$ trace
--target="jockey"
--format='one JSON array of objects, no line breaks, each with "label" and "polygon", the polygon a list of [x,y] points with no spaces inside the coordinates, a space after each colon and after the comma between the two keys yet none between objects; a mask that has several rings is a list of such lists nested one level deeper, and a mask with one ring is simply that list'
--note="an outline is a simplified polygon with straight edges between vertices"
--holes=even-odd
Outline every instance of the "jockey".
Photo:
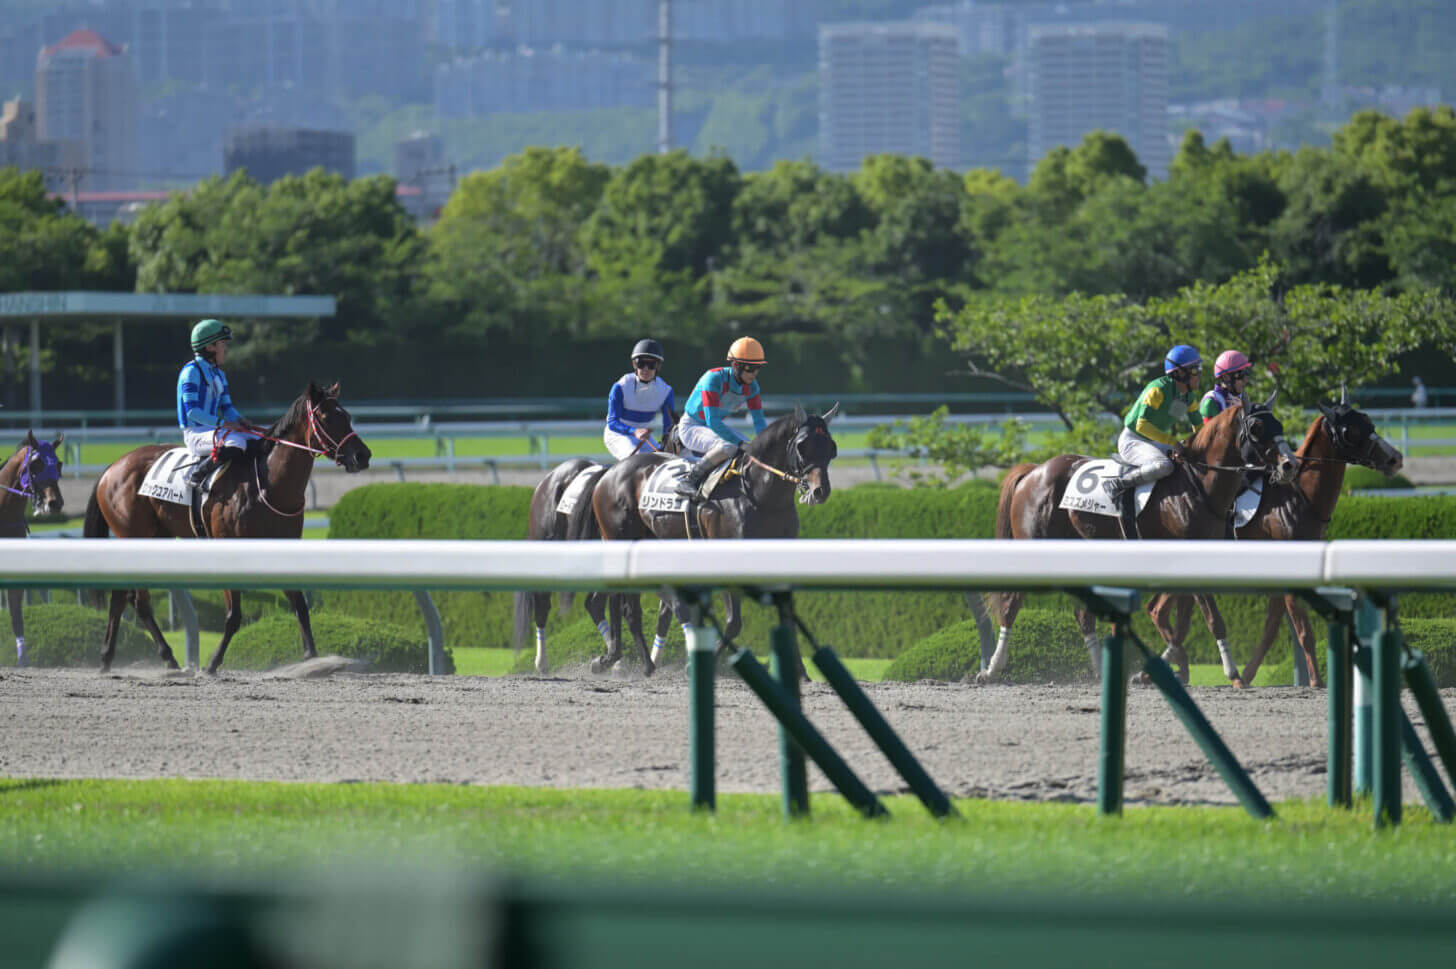
[{"label": "jockey", "polygon": [[200,459],[189,478],[193,486],[199,486],[208,474],[229,457],[242,456],[250,440],[241,431],[224,427],[224,423],[241,424],[243,419],[231,401],[226,377],[222,368],[232,336],[230,328],[215,319],[206,319],[197,323],[190,334],[194,358],[180,370],[177,391],[177,414],[186,447]]},{"label": "jockey", "polygon": [[675,411],[673,389],[657,375],[664,359],[661,343],[653,339],[641,339],[634,347],[631,358],[633,371],[622,376],[609,391],[607,419],[603,437],[606,448],[613,457],[620,461],[640,451],[655,451],[661,448],[651,437],[651,424],[660,413],[664,440],[671,427]]},{"label": "jockey", "polygon": [[1201,375],[1201,359],[1195,347],[1179,344],[1170,349],[1164,360],[1165,374],[1147,385],[1125,417],[1124,427],[1118,438],[1118,453],[1122,460],[1135,466],[1104,482],[1105,489],[1115,503],[1141,484],[1157,480],[1171,473],[1174,466],[1169,454],[1181,436],[1191,433],[1202,422],[1190,414],[1194,392]]},{"label": "jockey", "polygon": [[1215,363],[1214,373],[1215,385],[1202,399],[1198,411],[1204,421],[1213,417],[1236,401],[1242,402],[1246,413],[1250,407],[1245,390],[1252,368],[1250,361],[1237,350],[1227,350],[1220,354]]},{"label": "jockey", "polygon": [[762,433],[767,425],[763,412],[757,374],[765,363],[763,348],[758,341],[750,337],[741,337],[732,344],[727,355],[727,367],[709,369],[697,382],[678,425],[678,437],[684,449],[701,458],[677,486],[678,494],[693,495],[713,470],[736,455],[746,440],[723,422],[725,416],[746,408],[752,419],[756,433]]}]

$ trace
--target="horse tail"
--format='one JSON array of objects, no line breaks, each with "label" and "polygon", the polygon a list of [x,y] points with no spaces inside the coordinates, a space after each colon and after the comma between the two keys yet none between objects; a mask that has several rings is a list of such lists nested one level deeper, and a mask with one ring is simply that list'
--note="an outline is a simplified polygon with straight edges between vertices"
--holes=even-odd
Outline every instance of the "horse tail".
[{"label": "horse tail", "polygon": [[1038,466],[1033,463],[1023,463],[1014,466],[1007,472],[1001,485],[996,520],[996,530],[995,537],[999,539],[1008,539],[1013,537],[1011,514],[1011,509],[1015,491],[1024,477]]},{"label": "horse tail", "polygon": [[535,593],[519,590],[514,593],[514,612],[513,647],[518,654],[523,647],[526,641],[533,613],[533,598]]},{"label": "horse tail", "polygon": [[[99,501],[100,477],[90,492],[84,516],[83,536],[87,538],[107,538],[110,534],[110,528],[100,508]],[[102,608],[105,603],[105,596],[102,589],[89,589],[87,597],[93,608]]]}]

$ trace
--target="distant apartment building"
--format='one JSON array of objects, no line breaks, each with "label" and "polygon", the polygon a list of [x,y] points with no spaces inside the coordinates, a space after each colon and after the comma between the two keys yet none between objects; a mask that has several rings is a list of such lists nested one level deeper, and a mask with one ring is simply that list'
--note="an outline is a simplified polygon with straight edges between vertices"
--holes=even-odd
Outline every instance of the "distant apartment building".
[{"label": "distant apartment building", "polygon": [[80,144],[82,161],[87,170],[86,187],[94,192],[134,186],[138,176],[138,136],[137,81],[129,55],[93,30],[82,29],[41,50],[36,61],[36,110],[38,139],[49,141],[72,141]]},{"label": "distant apartment building", "polygon": [[301,175],[317,167],[343,175],[347,179],[353,179],[355,172],[355,139],[352,133],[276,127],[244,127],[230,130],[225,138],[223,160],[225,173],[229,175],[244,168],[250,177],[264,184],[269,184],[287,175]]},{"label": "distant apartment building", "polygon": [[453,188],[453,169],[447,162],[442,138],[436,134],[418,131],[396,142],[395,149],[394,175],[401,189],[410,189],[409,194],[402,194],[400,202],[419,221],[431,221],[448,200]]},{"label": "distant apartment building", "polygon": [[857,168],[867,154],[894,153],[927,157],[937,166],[954,168],[960,164],[960,116],[958,70],[958,36],[953,26],[930,22],[828,24],[819,26],[820,162],[829,169],[842,171]]},{"label": "distant apartment building", "polygon": [[1001,3],[977,3],[972,0],[964,0],[958,4],[944,3],[921,8],[914,13],[912,19],[924,22],[944,23],[954,27],[957,33],[960,54],[964,57],[990,53],[1009,57],[1015,54],[1025,35],[1027,8]]},{"label": "distant apartment building", "polygon": [[1031,97],[1028,138],[1029,159],[1032,166],[1056,146],[1076,146],[1087,133],[1100,129],[1121,135],[1131,146],[1151,178],[1166,178],[1172,152],[1169,137],[1168,93],[1169,48],[1167,27],[1159,24],[1109,22],[1094,24],[1037,25],[1029,29],[1027,57]]},{"label": "distant apartment building", "polygon": [[49,187],[56,191],[72,184],[67,173],[79,173],[84,165],[83,147],[80,142],[65,140],[57,141],[41,139],[38,134],[37,116],[33,103],[17,98],[5,102],[0,108],[0,168],[15,167],[24,170],[41,170]]},{"label": "distant apartment building", "polygon": [[550,49],[519,48],[511,51],[486,51],[474,57],[459,59],[436,68],[435,103],[438,118],[466,118],[505,113],[629,106],[647,107],[654,103],[654,66],[648,61],[620,52],[570,50],[558,46]]}]

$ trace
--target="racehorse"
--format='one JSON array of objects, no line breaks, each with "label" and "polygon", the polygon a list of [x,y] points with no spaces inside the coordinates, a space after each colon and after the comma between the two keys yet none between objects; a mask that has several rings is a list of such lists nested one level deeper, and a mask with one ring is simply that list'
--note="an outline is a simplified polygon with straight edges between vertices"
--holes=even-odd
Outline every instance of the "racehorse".
[{"label": "racehorse", "polygon": [[[1339,499],[1347,465],[1356,464],[1377,470],[1389,477],[1395,475],[1403,465],[1402,453],[1378,434],[1369,416],[1352,407],[1343,393],[1339,404],[1318,403],[1319,412],[1295,454],[1298,468],[1291,482],[1266,486],[1254,516],[1234,533],[1239,540],[1322,540]],[[1291,621],[1309,673],[1309,683],[1323,687],[1315,659],[1315,636],[1308,614],[1294,595],[1270,596],[1260,643],[1236,683],[1250,685],[1278,631],[1281,620],[1286,613]],[[1161,594],[1149,602],[1148,611],[1165,637],[1171,654],[1187,663],[1183,642],[1188,629],[1189,599],[1185,595]],[[1169,623],[1168,614],[1176,605],[1177,621]]]},{"label": "racehorse", "polygon": [[[214,481],[202,512],[206,533],[213,538],[301,538],[307,486],[316,455],[329,457],[351,474],[368,468],[371,452],[354,430],[350,414],[338,403],[339,385],[324,389],[312,383],[266,432],[249,430],[259,438],[245,458],[232,462]],[[118,538],[196,537],[187,506],[141,495],[137,492],[151,466],[170,449],[168,445],[149,445],[129,452],[104,470],[92,492],[85,515],[84,536],[101,539],[114,532]],[[103,672],[112,662],[119,619],[129,599],[135,605],[137,616],[156,642],[159,657],[173,670],[178,665],[154,618],[147,589],[113,590],[101,662]],[[226,610],[223,636],[206,670],[215,674],[242,619],[240,590],[224,591]],[[285,592],[299,622],[305,659],[317,656],[306,601],[301,591]]]},{"label": "racehorse", "polygon": [[[1233,405],[1204,423],[1187,444],[1175,451],[1176,471],[1155,484],[1148,504],[1136,518],[1140,535],[1149,539],[1224,539],[1226,520],[1247,470],[1268,469],[1271,479],[1288,480],[1294,470],[1293,456],[1283,438],[1282,425],[1267,408],[1267,402],[1246,414],[1242,405]],[[1041,464],[1027,463],[1011,467],[1001,485],[995,536],[1000,539],[1080,538],[1109,539],[1121,536],[1117,518],[1058,508],[1063,495],[1079,468],[1092,459],[1084,455],[1063,454]],[[977,682],[986,683],[999,678],[1007,661],[1009,632],[1026,594],[1004,592],[1000,597],[1000,627],[996,648],[987,668],[977,674]],[[1096,673],[1100,647],[1091,613],[1077,608],[1076,617]]]},{"label": "racehorse", "polygon": [[[595,540],[601,537],[592,509],[591,495],[601,471],[590,472],[570,514],[559,513],[558,507],[569,484],[595,465],[586,459],[575,458],[558,465],[534,489],[531,501],[527,536],[529,540]],[[535,669],[541,676],[550,672],[546,654],[544,629],[550,607],[550,593],[517,591],[514,602],[514,646],[518,650],[523,647],[532,617],[536,632],[536,650]],[[592,592],[586,596],[585,605],[588,613],[599,626],[605,619],[608,593]],[[571,592],[562,592],[559,597],[559,614],[566,615],[573,597]],[[646,668],[650,674],[652,667],[649,657]]]},{"label": "racehorse", "polygon": [[[0,466],[0,537],[25,538],[29,531],[25,516],[27,503],[33,504],[37,515],[58,514],[64,505],[59,486],[62,467],[56,451],[63,441],[63,433],[51,443],[36,439],[33,432],[28,431],[26,439],[19,444],[15,453]],[[25,666],[23,610],[23,589],[6,589],[11,624],[17,645],[17,667]]]},{"label": "racehorse", "polygon": [[[801,406],[770,424],[748,444],[737,459],[737,472],[726,474],[706,501],[693,501],[687,513],[641,510],[641,494],[662,459],[651,455],[634,455],[610,468],[597,483],[591,501],[603,540],[690,539],[689,518],[702,538],[795,538],[800,524],[795,503],[822,504],[831,494],[828,466],[838,451],[828,425],[838,413],[838,403],[822,416],[808,415]],[[742,627],[740,595],[725,593],[724,645],[732,641]],[[594,670],[609,668],[621,654],[621,643],[614,630],[608,653],[593,664]],[[664,631],[668,603],[659,611],[659,635]]]}]

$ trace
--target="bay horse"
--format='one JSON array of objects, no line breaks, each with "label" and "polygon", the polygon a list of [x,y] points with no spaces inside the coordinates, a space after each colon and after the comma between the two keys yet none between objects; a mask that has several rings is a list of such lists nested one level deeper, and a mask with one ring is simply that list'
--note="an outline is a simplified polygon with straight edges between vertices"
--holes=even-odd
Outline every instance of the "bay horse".
[{"label": "bay horse", "polygon": [[[1247,470],[1268,470],[1271,479],[1286,480],[1294,473],[1293,455],[1283,438],[1283,426],[1263,404],[1247,412],[1237,403],[1204,423],[1187,444],[1175,450],[1175,472],[1155,483],[1149,501],[1137,518],[1139,533],[1146,539],[1224,539],[1226,521]],[[1110,539],[1122,537],[1117,518],[1058,508],[1063,494],[1077,472],[1091,457],[1066,453],[1040,464],[1024,463],[1009,469],[1001,485],[995,534],[998,539]],[[977,683],[993,682],[1003,673],[1008,656],[1009,633],[1026,594],[1021,592],[1000,594],[999,613],[1000,627],[995,651],[986,669],[977,673]],[[1094,619],[1086,609],[1076,609],[1077,621],[1096,673],[1100,654]]]},{"label": "bay horse", "polygon": [[[307,487],[316,455],[330,458],[351,474],[368,468],[371,452],[353,429],[351,414],[339,404],[339,384],[325,389],[312,383],[266,432],[248,430],[259,438],[243,458],[232,462],[214,482],[202,511],[207,533],[213,538],[301,538]],[[103,538],[112,533],[119,538],[196,538],[187,506],[137,494],[150,467],[173,446],[151,444],[126,453],[103,472],[90,495],[82,534],[89,538]],[[159,656],[170,669],[179,667],[154,617],[147,589],[112,590],[100,669],[109,670],[113,658],[119,619],[128,601],[135,605],[138,618],[155,641]],[[240,590],[224,591],[226,611],[223,636],[206,670],[215,675],[242,620]],[[307,604],[301,590],[285,592],[301,628],[304,658],[316,657]]]},{"label": "bay horse", "polygon": [[[1403,454],[1378,434],[1369,416],[1351,406],[1343,393],[1339,403],[1317,403],[1319,415],[1314,418],[1300,447],[1295,452],[1297,469],[1291,482],[1266,485],[1254,517],[1234,531],[1237,540],[1277,540],[1322,541],[1342,491],[1346,465],[1355,464],[1371,468],[1391,477],[1403,467]],[[1250,686],[1287,613],[1290,619],[1313,686],[1323,686],[1315,658],[1315,634],[1306,610],[1295,595],[1270,596],[1260,643],[1234,684]],[[1183,644],[1188,629],[1189,597],[1165,593],[1150,601],[1147,610],[1167,642],[1169,652],[1186,667],[1187,659]],[[1176,605],[1177,619],[1169,623],[1169,614]]]},{"label": "bay horse", "polygon": [[[32,431],[28,431],[26,437],[0,468],[0,537],[23,538],[30,534],[25,512],[28,504],[33,505],[37,515],[59,514],[64,504],[59,487],[62,465],[56,452],[65,437],[60,433],[52,443],[37,439]],[[9,588],[6,592],[12,630],[16,639],[17,667],[25,667],[27,663],[23,616],[24,594],[23,589]]]},{"label": "bay horse", "polygon": [[[725,475],[705,502],[694,499],[689,512],[703,539],[796,538],[800,525],[795,503],[822,504],[832,492],[828,466],[838,452],[828,425],[840,411],[837,403],[821,416],[807,414],[801,406],[774,421],[746,445],[736,474]],[[655,538],[674,540],[690,540],[687,518],[680,512],[642,511],[639,497],[662,459],[652,455],[634,455],[610,468],[597,483],[591,501],[602,539],[609,541]],[[737,591],[725,593],[724,641],[726,646],[742,629],[741,601]],[[615,621],[609,651],[593,663],[593,670],[608,669],[621,656],[622,648]],[[665,599],[659,613],[659,636],[665,631],[670,606]],[[645,641],[634,627],[637,645],[645,650]],[[619,599],[610,604],[615,614]]]},{"label": "bay horse", "polygon": [[[601,536],[593,512],[591,498],[596,483],[603,471],[592,472],[593,477],[588,479],[570,514],[561,514],[557,508],[570,483],[595,464],[585,459],[575,458],[559,464],[534,489],[530,507],[527,539],[532,540],[559,541],[566,540],[598,540]],[[534,618],[536,646],[535,670],[545,676],[550,671],[545,648],[545,626],[550,608],[551,593],[519,591],[515,593],[513,644],[517,650],[523,648],[531,623]],[[606,617],[608,593],[591,592],[584,598],[587,612],[600,629]],[[564,591],[559,596],[559,614],[566,615],[573,599],[572,592]]]}]

